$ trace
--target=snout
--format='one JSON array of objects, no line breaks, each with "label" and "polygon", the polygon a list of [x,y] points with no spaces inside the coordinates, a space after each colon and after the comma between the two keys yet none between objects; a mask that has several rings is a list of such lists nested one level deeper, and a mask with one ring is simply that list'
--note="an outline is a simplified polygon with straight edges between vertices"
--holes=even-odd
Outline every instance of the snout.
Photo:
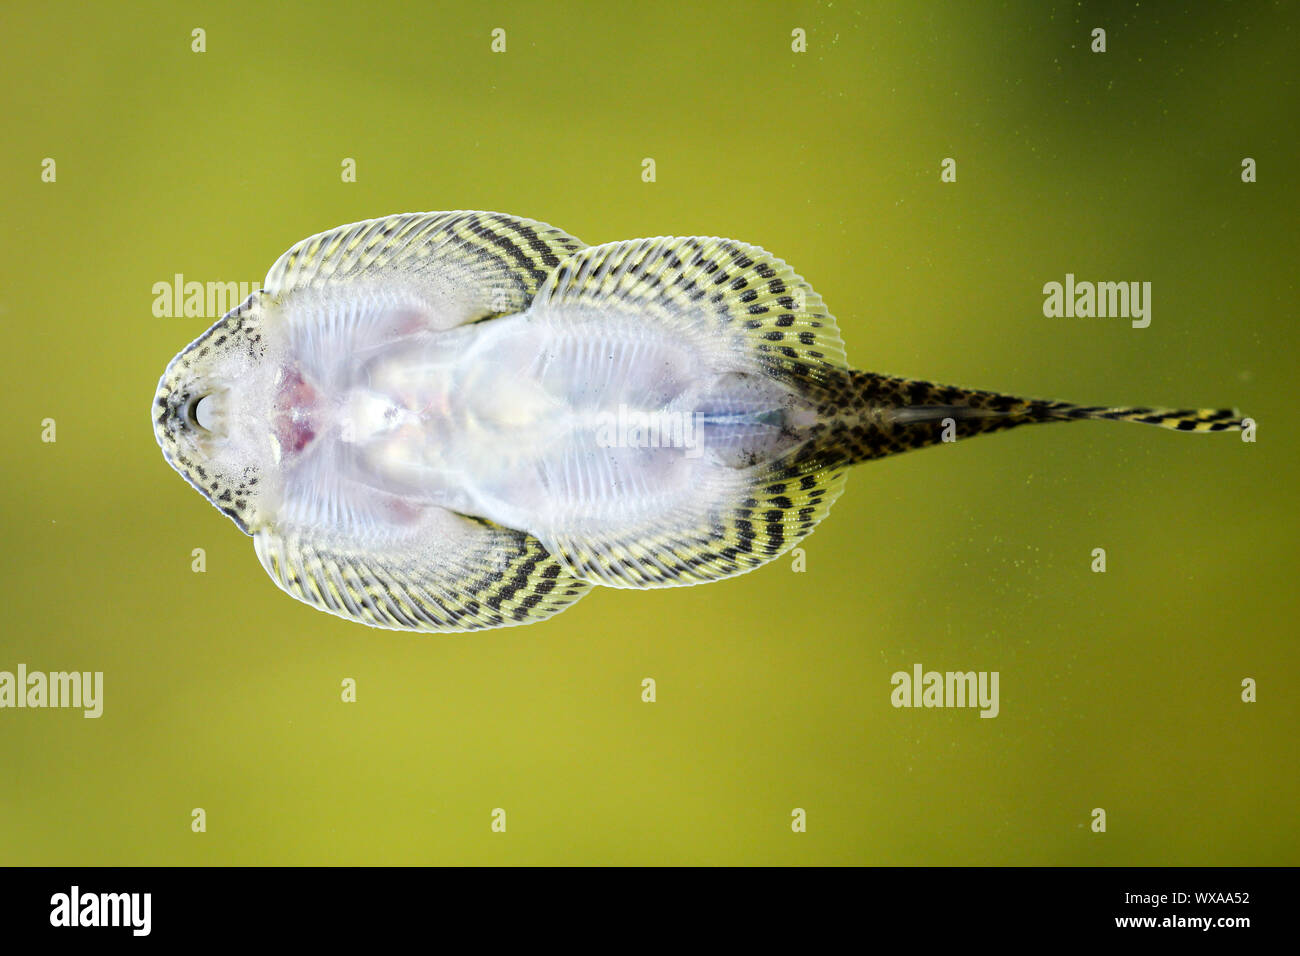
[{"label": "snout", "polygon": [[220,397],[218,390],[206,389],[195,384],[181,385],[164,377],[157,389],[153,406],[154,428],[160,442],[175,442],[184,436],[199,437],[210,432],[215,428],[219,413]]}]

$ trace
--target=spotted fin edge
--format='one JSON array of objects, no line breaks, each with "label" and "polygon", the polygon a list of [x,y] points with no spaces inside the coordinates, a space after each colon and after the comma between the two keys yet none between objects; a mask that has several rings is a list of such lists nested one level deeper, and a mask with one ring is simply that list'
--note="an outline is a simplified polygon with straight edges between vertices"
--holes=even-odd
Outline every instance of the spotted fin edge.
[{"label": "spotted fin edge", "polygon": [[590,590],[587,584],[570,576],[536,539],[522,533],[464,518],[470,546],[447,549],[455,557],[424,564],[416,554],[398,550],[390,554],[349,548],[335,548],[309,533],[291,532],[285,535],[264,528],[254,535],[256,553],[275,584],[295,598],[334,615],[373,627],[396,630],[451,633],[535,623],[567,609]]}]

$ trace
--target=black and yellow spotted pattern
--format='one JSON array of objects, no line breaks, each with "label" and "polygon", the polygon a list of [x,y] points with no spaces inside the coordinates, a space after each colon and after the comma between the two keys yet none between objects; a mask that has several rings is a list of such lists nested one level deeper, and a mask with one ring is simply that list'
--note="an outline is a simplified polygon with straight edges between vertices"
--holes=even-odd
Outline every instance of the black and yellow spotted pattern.
[{"label": "black and yellow spotted pattern", "polygon": [[[665,237],[595,245],[565,260],[538,293],[534,309],[557,315],[602,317],[618,311],[675,331],[696,349],[718,357],[719,368],[735,367],[770,376],[798,392],[814,384],[829,388],[848,369],[837,324],[818,295],[789,265],[757,247],[717,237]],[[822,461],[808,445],[775,462],[757,462],[730,482],[700,489],[701,508],[657,516],[654,521],[603,536],[559,535],[547,542],[575,575],[610,586],[641,588],[697,584],[743,573],[779,556],[812,531],[844,488],[843,463]]]},{"label": "black and yellow spotted pattern", "polygon": [[222,351],[240,351],[257,360],[264,351],[262,324],[265,292],[257,291],[225,315],[169,363],[155,393],[152,409],[155,437],[168,463],[195,489],[247,534],[260,519],[254,503],[258,486],[263,477],[255,466],[246,467],[235,473],[225,473],[212,462],[195,453],[191,442],[185,440],[193,402],[200,397],[195,390],[195,375],[215,353]]},{"label": "black and yellow spotted pattern", "polygon": [[402,214],[339,227],[302,240],[285,252],[270,269],[264,283],[268,292],[279,296],[294,290],[316,288],[347,281],[370,281],[378,284],[395,277],[416,288],[428,287],[432,306],[449,296],[457,299],[453,325],[524,310],[538,287],[563,259],[585,246],[581,241],[547,224],[493,212],[454,211]]},{"label": "black and yellow spotted pattern", "polygon": [[1090,418],[1144,422],[1178,430],[1215,431],[1241,427],[1231,411],[1084,407],[914,381],[850,369],[835,321],[816,292],[786,264],[758,247],[716,237],[665,237],[604,244],[586,249],[565,260],[537,293],[534,310],[594,321],[617,311],[677,332],[701,352],[741,360],[741,367],[771,376],[816,409],[815,422],[799,435],[803,442],[779,462],[755,463],[738,489],[699,489],[708,509],[663,515],[653,522],[603,535],[560,535],[546,542],[576,576],[611,586],[640,588],[693,584],[743,573],[779,556],[812,531],[844,488],[844,471],[849,465],[938,443],[1030,423]]},{"label": "black and yellow spotted pattern", "polygon": [[588,248],[564,261],[537,294],[537,310],[581,310],[585,307],[605,314],[618,311],[678,332],[684,339],[789,383],[829,381],[829,370],[848,368],[839,328],[818,294],[788,264],[756,246],[717,237],[662,237],[604,244]]},{"label": "black and yellow spotted pattern", "polygon": [[829,463],[853,464],[936,444],[1028,424],[1090,419],[1137,422],[1180,431],[1208,433],[1242,428],[1241,419],[1235,411],[1226,409],[1168,409],[1141,407],[1080,406],[1063,402],[1019,398],[1003,394],[850,370],[814,391],[819,399],[818,420],[811,437],[818,457]]},{"label": "black and yellow spotted pattern", "polygon": [[[531,623],[560,612],[587,594],[591,583],[638,588],[689,585],[744,573],[782,554],[811,532],[843,490],[846,469],[853,464],[942,442],[1032,423],[1089,419],[1133,421],[1181,431],[1212,432],[1242,428],[1238,414],[1225,410],[1082,406],[1028,399],[859,371],[849,367],[837,324],[816,292],[784,262],[755,246],[717,237],[662,237],[586,247],[575,238],[544,224],[495,213],[459,211],[400,215],[344,226],[300,241],[275,262],[261,291],[218,323],[173,361],[154,399],[155,430],[167,456],[184,476],[254,538],[259,558],[276,584],[296,598],[339,616],[382,628],[453,632]],[[278,527],[251,507],[259,475],[214,476],[199,462],[185,459],[176,438],[192,397],[185,386],[215,349],[243,349],[256,358],[294,293],[346,282],[398,285],[428,302],[435,329],[528,310],[561,321],[598,321],[614,312],[672,331],[720,372],[760,373],[789,393],[782,435],[791,439],[781,459],[718,472],[691,505],[641,524],[594,535],[558,534],[546,541],[469,516],[452,516],[433,533],[367,550],[329,528]]]},{"label": "black and yellow spotted pattern", "polygon": [[693,585],[745,573],[782,555],[812,531],[844,489],[845,473],[842,466],[829,467],[805,453],[792,455],[777,464],[753,472],[744,494],[724,500],[706,514],[666,515],[644,526],[623,528],[617,536],[595,539],[565,534],[548,543],[575,576],[612,587],[641,588]]},{"label": "black and yellow spotted pattern", "polygon": [[573,578],[535,539],[525,534],[465,518],[464,533],[451,540],[428,542],[436,548],[436,560],[429,560],[421,547],[366,552],[319,534],[297,532],[281,535],[266,529],[255,534],[256,553],[273,581],[290,595],[330,613],[381,628],[420,631],[459,632],[537,622],[565,609],[589,591],[589,584]]},{"label": "black and yellow spotted pattern", "polygon": [[[590,585],[573,577],[533,536],[470,518],[458,518],[455,533],[437,540],[392,544],[382,549],[364,550],[327,528],[252,527],[258,556],[275,583],[296,598],[334,614],[385,629],[455,632],[532,623],[565,609],[585,594]],[[565,257],[584,247],[578,239],[545,224],[496,213],[459,211],[399,215],[340,227],[298,242],[279,259],[266,276],[268,321],[275,321],[275,307],[297,292],[345,282],[397,283],[424,295],[431,314],[444,328],[526,310],[541,283]]]}]

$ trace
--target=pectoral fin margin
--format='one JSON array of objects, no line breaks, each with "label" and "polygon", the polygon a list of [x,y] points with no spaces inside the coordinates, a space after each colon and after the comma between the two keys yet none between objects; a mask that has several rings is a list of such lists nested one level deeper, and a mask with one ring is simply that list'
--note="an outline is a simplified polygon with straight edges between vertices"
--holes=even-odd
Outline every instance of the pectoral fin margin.
[{"label": "pectoral fin margin", "polygon": [[436,632],[457,632],[534,623],[565,610],[590,590],[586,583],[575,579],[532,536],[443,511],[438,522],[444,538],[430,545],[414,542],[358,547],[334,540],[332,535],[299,531],[277,532],[262,530],[254,535],[257,555],[277,586],[297,599],[335,615],[379,628]]}]

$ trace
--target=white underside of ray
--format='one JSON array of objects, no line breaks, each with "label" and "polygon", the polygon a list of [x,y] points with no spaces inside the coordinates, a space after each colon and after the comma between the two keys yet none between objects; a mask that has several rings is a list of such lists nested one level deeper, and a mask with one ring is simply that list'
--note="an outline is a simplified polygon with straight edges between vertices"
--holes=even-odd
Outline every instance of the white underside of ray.
[{"label": "white underside of ray", "polygon": [[316,395],[310,441],[298,456],[287,458],[281,518],[294,526],[333,531],[377,547],[410,536],[430,508],[460,512],[530,533],[547,543],[558,536],[595,535],[681,513],[700,514],[740,493],[745,484],[726,454],[733,445],[769,440],[774,430],[754,417],[780,402],[779,388],[739,378],[727,359],[625,314],[553,317],[542,310],[439,331],[417,298],[364,286],[333,287],[328,296],[302,295],[286,305],[287,360]]}]

